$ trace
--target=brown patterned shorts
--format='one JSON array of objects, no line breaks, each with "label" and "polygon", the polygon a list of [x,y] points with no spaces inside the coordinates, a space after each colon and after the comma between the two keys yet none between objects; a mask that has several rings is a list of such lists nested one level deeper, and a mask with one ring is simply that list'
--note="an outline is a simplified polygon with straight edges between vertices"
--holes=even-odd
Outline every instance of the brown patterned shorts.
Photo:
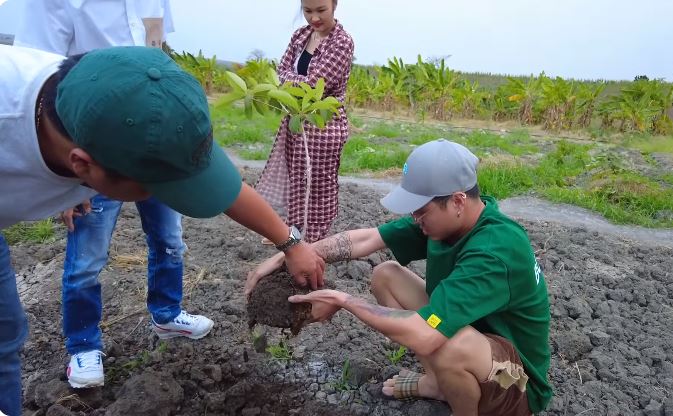
[{"label": "brown patterned shorts", "polygon": [[479,404],[479,416],[528,416],[532,414],[529,409],[526,391],[526,386],[528,379],[518,354],[512,344],[505,338],[492,334],[484,334],[491,345],[492,357],[492,369],[487,380],[480,382],[481,396]]}]

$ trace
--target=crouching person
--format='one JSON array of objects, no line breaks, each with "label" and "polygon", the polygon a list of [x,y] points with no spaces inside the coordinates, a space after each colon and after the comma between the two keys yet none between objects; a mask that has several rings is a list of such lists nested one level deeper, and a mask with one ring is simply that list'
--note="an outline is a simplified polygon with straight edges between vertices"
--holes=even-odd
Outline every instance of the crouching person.
[{"label": "crouching person", "polygon": [[[314,247],[327,263],[362,257],[385,248],[390,249],[397,260],[380,264],[373,271],[371,287],[378,306],[340,291],[322,290],[290,297],[290,302],[311,302],[313,321],[327,320],[340,309],[346,309],[374,329],[414,351],[423,368],[423,373],[404,371],[383,383],[383,393],[399,399],[428,398],[448,402],[454,415],[527,415],[542,411],[551,399],[552,391],[546,375],[550,364],[549,333],[550,314],[546,285],[524,229],[499,211],[496,200],[479,194],[476,170],[478,160],[466,147],[444,140],[437,140],[418,147],[409,157],[404,166],[401,184],[381,201],[385,208],[397,213],[410,215],[375,228],[347,231],[314,243]],[[282,253],[267,260],[248,276],[247,291],[251,290],[258,280],[282,265]],[[425,279],[405,267],[410,261],[427,259]]]}]

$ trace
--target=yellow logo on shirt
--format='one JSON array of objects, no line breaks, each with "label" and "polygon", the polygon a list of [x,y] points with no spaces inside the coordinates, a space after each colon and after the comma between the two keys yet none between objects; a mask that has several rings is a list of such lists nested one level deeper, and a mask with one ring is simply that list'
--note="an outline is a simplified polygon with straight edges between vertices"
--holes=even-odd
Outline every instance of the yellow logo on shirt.
[{"label": "yellow logo on shirt", "polygon": [[432,314],[427,320],[426,322],[433,328],[436,328],[442,321],[439,317],[434,314]]}]

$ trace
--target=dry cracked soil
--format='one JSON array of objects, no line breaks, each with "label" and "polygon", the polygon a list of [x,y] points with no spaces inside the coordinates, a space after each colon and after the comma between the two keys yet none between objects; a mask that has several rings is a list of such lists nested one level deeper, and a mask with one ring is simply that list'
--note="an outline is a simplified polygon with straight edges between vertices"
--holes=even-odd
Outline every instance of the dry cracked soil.
[{"label": "dry cracked soil", "polygon": [[[260,325],[250,331],[243,288],[246,273],[275,250],[260,244],[260,237],[222,216],[207,220],[183,219],[186,246],[183,308],[191,312],[205,314],[216,322],[212,334],[201,340],[175,339],[161,342],[151,331],[145,305],[146,282],[145,243],[135,208],[127,203],[119,218],[108,265],[101,274],[104,304],[103,321],[106,380],[103,389],[70,390],[64,375],[67,360],[60,320],[60,289],[65,235],[62,227],[56,240],[47,244],[16,245],[11,248],[19,288],[32,330],[23,352],[24,415],[308,415],[358,415],[381,416],[450,414],[447,405],[432,401],[399,402],[381,396],[381,382],[404,367],[418,367],[410,351],[398,360],[392,358],[399,347],[342,310],[330,323],[305,327],[295,338],[279,329]],[[634,415],[673,416],[673,250],[664,244],[636,241],[575,226],[517,218],[528,231],[548,282],[552,319],[551,337],[552,361],[549,376],[556,394],[544,415]],[[373,226],[394,218],[379,205],[377,192],[365,186],[349,183],[341,187],[340,213],[332,231]],[[373,300],[368,290],[371,267],[391,257],[386,252],[328,266],[326,278],[338,289]],[[281,342],[290,358],[267,352],[265,346],[278,346]],[[259,171],[246,169],[244,175],[251,184]],[[422,274],[423,262],[410,266]]]}]

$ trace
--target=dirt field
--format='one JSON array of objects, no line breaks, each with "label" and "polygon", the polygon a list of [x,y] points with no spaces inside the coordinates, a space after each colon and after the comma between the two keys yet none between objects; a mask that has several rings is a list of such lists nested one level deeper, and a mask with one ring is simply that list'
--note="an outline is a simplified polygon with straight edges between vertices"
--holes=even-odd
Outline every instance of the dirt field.
[{"label": "dirt field", "polygon": [[[446,405],[430,401],[400,402],[382,397],[381,382],[403,367],[417,366],[410,352],[394,365],[388,356],[399,348],[342,311],[329,324],[311,326],[285,341],[293,351],[292,360],[276,360],[264,351],[264,344],[275,345],[285,337],[277,328],[258,328],[254,335],[249,330],[243,294],[244,275],[258,262],[275,251],[258,243],[261,238],[222,216],[209,220],[184,219],[184,239],[189,248],[185,258],[184,309],[209,316],[217,324],[209,336],[199,341],[176,339],[161,343],[151,330],[144,304],[146,282],[144,237],[133,205],[126,205],[120,217],[111,251],[111,263],[101,275],[104,296],[105,388],[82,391],[69,390],[64,371],[68,359],[61,334],[60,289],[64,244],[63,237],[52,244],[11,247],[19,288],[32,328],[24,353],[25,415],[364,415],[381,416],[450,414]],[[552,316],[552,367],[549,374],[556,395],[545,415],[673,415],[673,250],[655,243],[644,243],[557,223],[524,220],[548,282]],[[376,190],[348,183],[342,187],[341,208],[335,231],[376,225],[393,217],[380,207]],[[368,276],[373,266],[388,258],[386,254],[329,266],[327,277],[336,288],[372,299],[368,291]],[[411,267],[422,273],[423,263]],[[257,171],[245,173],[252,180]]]}]

